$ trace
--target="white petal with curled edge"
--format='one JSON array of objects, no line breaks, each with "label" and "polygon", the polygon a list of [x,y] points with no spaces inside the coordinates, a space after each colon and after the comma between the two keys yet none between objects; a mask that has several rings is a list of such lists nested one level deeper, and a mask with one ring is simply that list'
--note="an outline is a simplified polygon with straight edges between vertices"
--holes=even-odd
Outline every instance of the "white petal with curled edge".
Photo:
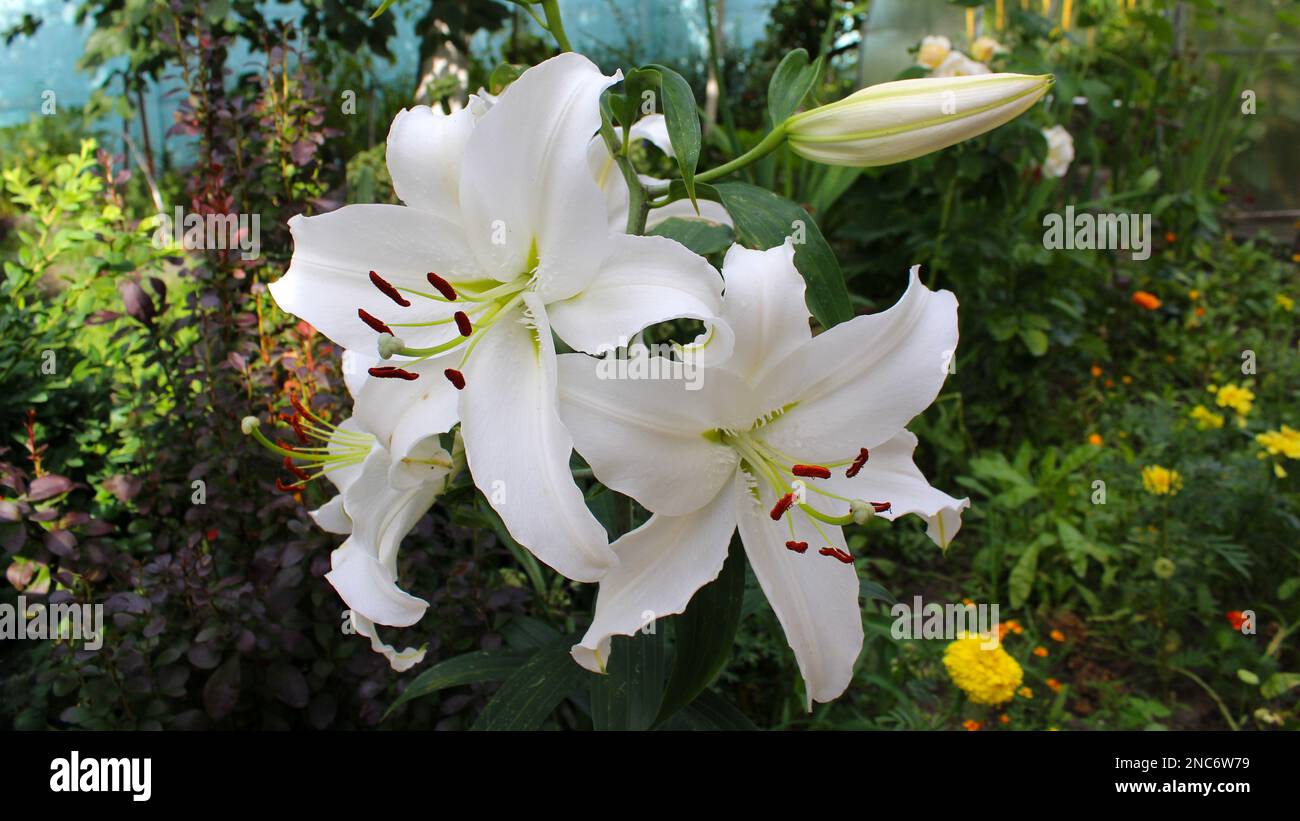
[{"label": "white petal with curled edge", "polygon": [[[735,353],[722,365],[754,384],[784,357],[811,338],[810,315],[804,299],[805,282],[794,266],[794,248],[792,240],[788,239],[784,244],[764,251],[756,251],[734,244],[726,255],[723,268],[725,287],[722,317],[731,326],[735,339]],[[716,362],[711,353],[708,362]]]},{"label": "white petal with curled edge", "polygon": [[309,513],[315,523],[324,531],[337,534],[350,534],[352,527],[351,519],[344,512],[342,494],[337,494],[319,508]]},{"label": "white petal with curled edge", "polygon": [[464,152],[477,119],[468,107],[448,115],[440,109],[422,105],[399,111],[392,123],[387,141],[387,163],[395,192],[406,205],[423,210],[432,211],[454,222],[459,222],[459,185]]},{"label": "white petal with curled edge", "polygon": [[607,220],[603,196],[589,173],[587,152],[590,140],[600,125],[598,103],[601,92],[619,78],[604,76],[590,60],[576,53],[563,53],[524,72],[479,121],[465,155],[460,194],[462,221],[472,247],[486,272],[503,282],[529,272],[535,250],[538,291],[547,302],[572,296],[587,285],[607,255]]},{"label": "white petal with curled edge", "polygon": [[[787,521],[773,522],[768,514],[776,499],[765,483],[758,501],[745,488],[736,494],[738,527],[751,567],[781,624],[806,684],[809,711],[812,701],[827,702],[839,696],[850,683],[864,637],[859,606],[859,580],[854,566],[817,552],[825,546],[846,550],[841,528],[822,524],[815,528],[810,518],[795,508],[785,514],[795,526],[792,538]],[[786,541],[807,541],[807,552],[798,554],[785,546]]]},{"label": "white petal with curled edge", "polygon": [[556,333],[574,349],[590,353],[601,352],[617,346],[626,346],[632,337],[649,326],[672,319],[685,318],[700,320],[711,324],[718,357],[727,357],[733,342],[731,329],[718,319],[722,309],[722,277],[706,260],[679,243],[665,237],[618,235],[610,238],[612,252],[588,287],[569,299],[548,304],[547,310]]},{"label": "white petal with curled edge", "polygon": [[366,458],[362,473],[344,493],[344,509],[353,522],[352,535],[331,554],[331,571],[325,575],[349,607],[379,624],[405,627],[419,620],[427,606],[426,602],[403,591],[397,585],[397,554],[402,540],[433,503],[442,488],[442,481],[432,481],[413,488],[396,489],[389,484],[391,460],[387,452],[378,447]]},{"label": "white petal with curled edge", "polygon": [[[457,305],[409,295],[410,307],[402,307],[379,291],[368,277],[372,269],[394,287],[432,293],[426,274],[433,271],[448,280],[461,281],[476,277],[476,264],[459,227],[430,212],[394,205],[350,205],[329,213],[311,217],[295,216],[289,222],[294,241],[294,252],[287,274],[268,286],[279,308],[305,320],[337,344],[375,356],[379,334],[358,317],[358,308],[386,323],[415,323],[447,318]],[[454,323],[420,328],[393,328],[411,346],[431,346],[456,335]]]},{"label": "white petal with curled edge", "polygon": [[393,670],[397,672],[404,672],[422,661],[426,654],[426,648],[406,648],[400,651],[396,650],[393,646],[385,643],[379,638],[377,628],[372,621],[352,610],[350,616],[353,628],[358,634],[364,636],[370,640],[372,650],[385,656]]},{"label": "white petal with curled edge", "polygon": [[[788,410],[768,426],[763,436],[767,442],[802,460],[821,463],[855,456],[858,447],[872,448],[890,439],[934,401],[947,375],[958,341],[957,300],[950,291],[931,291],[920,282],[917,265],[912,269],[909,288],[895,305],[883,312],[856,318],[827,330],[780,362],[757,389],[767,405]],[[846,439],[858,441],[851,451],[845,452]]]},{"label": "white petal with curled edge", "polygon": [[355,399],[362,389],[369,378],[368,369],[378,364],[380,359],[375,354],[352,349],[345,349],[342,354],[341,360],[343,376],[349,395]]},{"label": "white petal with curled edge", "polygon": [[485,332],[468,362],[460,404],[461,428],[468,464],[473,477],[516,541],[562,575],[578,581],[596,581],[617,562],[604,530],[589,509],[569,470],[573,441],[557,410],[555,352],[545,308],[535,293],[524,296],[528,310],[502,316]]},{"label": "white petal with curled edge", "polygon": [[829,480],[811,480],[843,497],[890,503],[891,509],[878,515],[891,521],[908,514],[920,515],[927,520],[927,534],[936,545],[946,549],[961,527],[961,512],[970,506],[969,498],[957,499],[931,486],[912,459],[918,441],[914,433],[904,430],[884,443],[869,449],[868,459],[854,479],[847,478],[840,470]]},{"label": "white petal with curled edge", "polygon": [[632,635],[655,619],[683,612],[696,591],[717,577],[727,556],[731,536],[735,530],[735,507],[733,494],[726,488],[693,514],[677,517],[654,515],[645,524],[615,541],[611,546],[621,562],[601,580],[593,622],[580,643],[572,647],[572,655],[579,664],[594,672],[603,672],[609,660],[610,637],[614,635]]},{"label": "white petal with curled edge", "polygon": [[[725,417],[714,402],[745,393],[737,378],[722,371],[702,370],[703,389],[691,391],[684,382],[621,378],[620,361],[612,358],[594,359],[581,354],[565,354],[558,360],[560,413],[576,447],[602,484],[632,497],[653,512],[673,516],[691,513],[712,499],[733,474],[738,460],[734,450],[706,434],[722,426]],[[623,359],[621,364],[629,368],[633,363]]]},{"label": "white petal with curled edge", "polygon": [[370,433],[398,459],[406,458],[413,447],[425,438],[449,431],[459,419],[459,393],[443,374],[447,368],[457,368],[463,353],[458,350],[442,356],[418,362],[405,362],[395,359],[383,362],[419,375],[414,381],[388,378],[370,378],[356,397],[353,417],[361,427]]}]

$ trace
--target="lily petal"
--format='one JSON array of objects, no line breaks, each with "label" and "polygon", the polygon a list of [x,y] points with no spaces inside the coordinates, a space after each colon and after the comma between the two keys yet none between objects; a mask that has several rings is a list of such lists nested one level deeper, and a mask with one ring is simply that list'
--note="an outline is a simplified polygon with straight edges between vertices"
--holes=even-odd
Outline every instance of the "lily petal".
[{"label": "lily petal", "polygon": [[[775,500],[770,488],[763,482],[759,501],[743,485],[736,495],[738,527],[750,564],[786,635],[806,684],[809,711],[812,701],[827,702],[839,696],[849,685],[864,637],[858,601],[859,581],[854,567],[816,552],[823,546],[846,550],[841,528],[825,525],[815,528],[810,518],[794,511],[787,515],[795,530],[792,538],[787,522],[773,522],[767,514]],[[785,541],[806,541],[811,548],[801,555],[786,548]]]},{"label": "lily petal", "polygon": [[571,651],[575,660],[590,671],[603,673],[610,656],[610,637],[614,635],[632,635],[655,619],[683,612],[696,591],[717,577],[727,556],[729,543],[736,526],[734,500],[731,493],[721,491],[708,504],[691,514],[678,517],[654,515],[645,524],[615,541],[611,547],[621,562],[601,580],[593,622],[581,641]]},{"label": "lily petal", "polygon": [[[787,410],[767,427],[763,439],[783,451],[817,463],[853,457],[859,447],[874,448],[888,440],[933,402],[944,382],[958,341],[957,300],[950,291],[931,291],[920,282],[917,265],[911,271],[909,287],[900,300],[886,311],[856,318],[824,332],[780,362],[758,388],[759,395]],[[846,435],[858,439],[854,442],[845,442]]]},{"label": "lily petal", "polygon": [[744,395],[745,389],[737,378],[723,371],[703,370],[704,384],[702,390],[688,390],[687,382],[618,378],[617,359],[595,359],[579,354],[565,354],[558,361],[560,414],[578,450],[604,485],[632,497],[654,513],[677,517],[697,510],[715,496],[732,475],[738,460],[734,450],[705,435],[722,426],[723,416],[713,402],[718,398]]},{"label": "lily petal", "polygon": [[374,436],[398,460],[407,458],[414,446],[425,438],[449,431],[459,419],[459,393],[444,376],[445,369],[458,367],[462,354],[459,350],[449,354],[418,362],[391,360],[387,364],[392,364],[419,375],[416,380],[370,378],[355,397],[354,418],[359,426]]},{"label": "lily petal", "polygon": [[426,602],[403,591],[397,585],[397,554],[402,540],[433,503],[442,488],[442,483],[432,482],[406,489],[393,488],[389,483],[391,459],[387,452],[377,446],[365,460],[362,474],[344,493],[344,509],[353,521],[353,533],[331,556],[331,570],[326,577],[350,608],[377,623],[395,626],[407,626],[419,620],[427,606]]},{"label": "lily petal", "polygon": [[732,330],[718,319],[722,309],[723,278],[706,260],[675,241],[665,237],[617,235],[610,238],[611,253],[594,280],[578,294],[568,299],[548,304],[547,309],[556,333],[575,350],[594,353],[617,346],[626,346],[631,337],[653,324],[684,317],[712,324],[711,346],[717,346],[717,357],[724,358],[731,353]]},{"label": "lily petal", "polygon": [[395,192],[404,203],[414,208],[434,212],[454,222],[459,220],[459,191],[461,168],[465,148],[473,131],[476,118],[469,107],[448,115],[439,108],[416,106],[398,112],[392,123],[387,141],[387,163]]},{"label": "lily petal", "polygon": [[607,220],[602,196],[587,168],[587,145],[600,124],[598,102],[601,92],[619,78],[605,76],[589,59],[574,53],[563,53],[525,72],[479,121],[465,155],[460,195],[463,222],[469,241],[484,269],[503,282],[530,272],[535,254],[538,291],[547,302],[573,296],[594,278],[607,253]]},{"label": "lily petal", "polygon": [[725,257],[723,269],[726,291],[722,314],[735,336],[735,352],[722,365],[755,385],[785,357],[811,338],[810,315],[804,300],[805,282],[794,266],[794,246],[790,238],[783,245],[762,251],[747,249],[737,244],[732,246]]},{"label": "lily petal", "polygon": [[353,628],[357,633],[370,639],[372,650],[385,656],[393,670],[397,672],[404,672],[422,661],[426,654],[426,648],[408,648],[398,651],[391,645],[385,643],[379,638],[377,629],[374,622],[359,614],[355,611],[351,611],[350,617]]},{"label": "lily petal", "polygon": [[[926,519],[928,535],[935,544],[946,549],[961,527],[961,513],[970,506],[969,498],[957,499],[931,486],[913,460],[913,454],[918,442],[917,437],[909,431],[904,430],[881,445],[870,449],[869,458],[852,480],[838,474],[829,480],[816,480],[823,486],[842,496],[890,503],[890,509],[878,515],[891,521],[908,514],[918,514]],[[843,507],[834,509],[836,515],[843,514]]]},{"label": "lily petal", "polygon": [[[375,287],[367,275],[373,269],[395,287],[431,293],[426,274],[432,271],[452,281],[476,278],[476,263],[458,226],[430,212],[395,205],[367,204],[345,206],[339,210],[313,217],[294,216],[289,222],[294,241],[294,252],[287,274],[268,286],[280,309],[301,317],[339,345],[373,356],[377,351],[377,332],[358,317],[359,308],[386,323],[415,323],[448,318],[455,309],[448,304],[411,295],[411,307],[401,307]],[[409,345],[422,346],[436,345],[457,335],[454,323],[420,328],[393,328]]]},{"label": "lily petal", "polygon": [[573,480],[569,465],[574,442],[557,412],[555,351],[545,308],[535,293],[524,295],[528,310],[499,318],[480,340],[471,357],[460,401],[461,429],[469,466],[475,480],[514,538],[559,573],[579,581],[596,581],[618,561],[609,547],[606,533],[587,507],[582,493]]}]

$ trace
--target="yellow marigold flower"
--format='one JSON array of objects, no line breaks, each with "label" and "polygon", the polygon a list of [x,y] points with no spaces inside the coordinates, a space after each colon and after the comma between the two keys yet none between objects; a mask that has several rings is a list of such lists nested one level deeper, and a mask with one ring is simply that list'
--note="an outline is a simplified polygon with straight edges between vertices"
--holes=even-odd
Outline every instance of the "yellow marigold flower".
[{"label": "yellow marigold flower", "polygon": [[962,725],[966,730],[971,732],[978,731],[983,727],[982,722],[971,719],[967,719]]},{"label": "yellow marigold flower", "polygon": [[1046,681],[1046,685],[1054,692],[1059,692],[1062,688],[1061,683],[1057,680],[1053,678],[1048,678]]},{"label": "yellow marigold flower", "polygon": [[1098,433],[1093,433],[1088,437],[1088,441],[1091,445],[1100,447],[1103,443],[1103,438]]},{"label": "yellow marigold flower", "polygon": [[1268,454],[1276,456],[1280,455],[1292,460],[1300,460],[1300,432],[1284,424],[1277,430],[1259,434],[1255,437],[1257,442],[1267,450]]},{"label": "yellow marigold flower", "polygon": [[1216,393],[1216,404],[1221,407],[1231,407],[1238,415],[1243,417],[1249,415],[1255,395],[1245,384],[1240,386],[1228,384],[1218,389]]},{"label": "yellow marigold flower", "polygon": [[1182,480],[1180,474],[1176,471],[1156,465],[1154,466],[1145,466],[1142,470],[1142,479],[1144,487],[1147,491],[1155,495],[1175,495],[1182,487]]},{"label": "yellow marigold flower", "polygon": [[1037,646],[1032,651],[1035,656],[1041,657],[1045,657],[1048,655],[1048,651],[1046,647],[1042,646]]},{"label": "yellow marigold flower", "polygon": [[1284,467],[1279,463],[1274,463],[1273,468],[1276,477],[1280,479],[1286,478],[1288,474]]},{"label": "yellow marigold flower", "polygon": [[1066,638],[1063,632],[1059,629],[1055,629],[1050,632],[1049,636],[1053,640],[1059,642],[1064,642]]},{"label": "yellow marigold flower", "polygon": [[1278,307],[1283,310],[1289,312],[1294,310],[1295,303],[1292,298],[1284,294],[1279,293],[1275,295],[1275,302]]},{"label": "yellow marigold flower", "polygon": [[1214,412],[1202,405],[1198,404],[1190,411],[1190,416],[1195,422],[1198,430],[1221,429],[1224,424],[1224,419],[1222,415]]},{"label": "yellow marigold flower", "polygon": [[1023,671],[1018,662],[999,645],[985,650],[985,638],[977,636],[965,636],[949,644],[944,653],[944,664],[952,680],[968,697],[973,703],[994,705],[1010,700],[1023,679]]},{"label": "yellow marigold flower", "polygon": [[1197,289],[1191,289],[1188,293],[1189,300],[1195,301],[1200,298],[1200,293]]},{"label": "yellow marigold flower", "polygon": [[1125,375],[1121,377],[1121,382],[1126,385],[1132,384],[1133,378],[1129,375]]},{"label": "yellow marigold flower", "polygon": [[1032,689],[1026,686],[1027,687],[1021,687],[1017,692],[1018,695],[1024,698],[1028,699],[1032,699],[1034,696]]}]

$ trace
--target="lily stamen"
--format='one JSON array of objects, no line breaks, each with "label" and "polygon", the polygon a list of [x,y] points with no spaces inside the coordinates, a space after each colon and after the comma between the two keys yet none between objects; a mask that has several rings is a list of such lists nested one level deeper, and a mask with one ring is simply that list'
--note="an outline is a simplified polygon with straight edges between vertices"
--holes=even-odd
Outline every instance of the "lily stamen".
[{"label": "lily stamen", "polygon": [[395,287],[378,275],[377,271],[371,270],[369,273],[369,279],[381,293],[387,296],[397,304],[402,307],[410,307],[411,302],[403,296]]},{"label": "lily stamen", "polygon": [[466,384],[465,377],[461,371],[449,368],[444,370],[444,375],[453,386],[458,390],[463,390]]},{"label": "lily stamen", "polygon": [[791,469],[793,475],[801,477],[827,479],[831,477],[831,471],[827,468],[819,465],[799,464],[794,464]]},{"label": "lily stamen", "polygon": [[771,519],[778,522],[784,513],[789,510],[794,503],[794,494],[789,492],[778,500],[770,512]]},{"label": "lily stamen", "polygon": [[369,327],[379,333],[385,333],[392,334],[392,329],[387,325],[364,310],[358,307],[358,317]]},{"label": "lily stamen", "polygon": [[806,552],[809,546],[806,541],[797,541],[792,540],[785,542],[786,548],[794,552],[802,554]]},{"label": "lily stamen", "polygon": [[869,457],[869,452],[867,448],[861,448],[859,453],[850,466],[846,471],[846,477],[850,478],[854,478],[860,471],[867,462]]},{"label": "lily stamen", "polygon": [[369,374],[377,378],[397,378],[409,381],[413,381],[419,378],[419,374],[405,370],[399,367],[389,366],[376,366],[368,369]]}]

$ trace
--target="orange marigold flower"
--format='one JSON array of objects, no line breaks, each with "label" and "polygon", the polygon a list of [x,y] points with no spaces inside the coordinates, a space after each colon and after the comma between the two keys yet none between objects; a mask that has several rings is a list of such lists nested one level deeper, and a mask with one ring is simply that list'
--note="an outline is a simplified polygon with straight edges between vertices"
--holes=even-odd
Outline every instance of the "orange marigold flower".
[{"label": "orange marigold flower", "polygon": [[1100,434],[1094,433],[1088,437],[1088,441],[1090,445],[1096,446],[1100,446],[1103,444],[1103,440]]},{"label": "orange marigold flower", "polygon": [[962,725],[966,730],[972,732],[980,730],[983,727],[982,722],[976,721],[972,719],[967,719]]},{"label": "orange marigold flower", "polygon": [[1062,687],[1061,683],[1057,680],[1053,678],[1048,678],[1046,681],[1046,685],[1054,692],[1059,692]]},{"label": "orange marigold flower", "polygon": [[1049,634],[1051,639],[1058,642],[1064,642],[1066,638],[1063,632],[1058,629],[1054,629]]},{"label": "orange marigold flower", "polygon": [[1204,318],[1206,311],[1203,306],[1198,306],[1194,309],[1194,313],[1197,318]]},{"label": "orange marigold flower", "polygon": [[1039,646],[1033,649],[1033,654],[1039,657],[1046,657],[1048,653],[1047,647]]},{"label": "orange marigold flower", "polygon": [[1001,724],[1006,725],[1011,723],[1011,719],[1008,714],[1002,713],[1004,714],[999,715],[998,720]]},{"label": "orange marigold flower", "polygon": [[1012,619],[1007,621],[1005,624],[1007,629],[1018,635],[1023,632],[1023,628],[1017,620]]},{"label": "orange marigold flower", "polygon": [[1247,619],[1243,612],[1234,610],[1226,613],[1226,618],[1235,630],[1240,630],[1247,620]]},{"label": "orange marigold flower", "polygon": [[1148,311],[1153,311],[1159,308],[1162,304],[1160,299],[1155,295],[1149,292],[1143,291],[1135,291],[1132,297],[1132,301],[1137,305]]},{"label": "orange marigold flower", "polygon": [[1032,689],[1026,686],[1019,689],[1017,694],[1024,698],[1028,699],[1032,699],[1034,696]]},{"label": "orange marigold flower", "polygon": [[1177,240],[1177,235],[1173,232],[1166,232],[1165,237],[1165,241],[1169,244],[1174,244]]},{"label": "orange marigold flower", "polygon": [[1103,372],[1102,368],[1097,364],[1094,363],[1091,367],[1091,376],[1094,378],[1100,378]]}]

